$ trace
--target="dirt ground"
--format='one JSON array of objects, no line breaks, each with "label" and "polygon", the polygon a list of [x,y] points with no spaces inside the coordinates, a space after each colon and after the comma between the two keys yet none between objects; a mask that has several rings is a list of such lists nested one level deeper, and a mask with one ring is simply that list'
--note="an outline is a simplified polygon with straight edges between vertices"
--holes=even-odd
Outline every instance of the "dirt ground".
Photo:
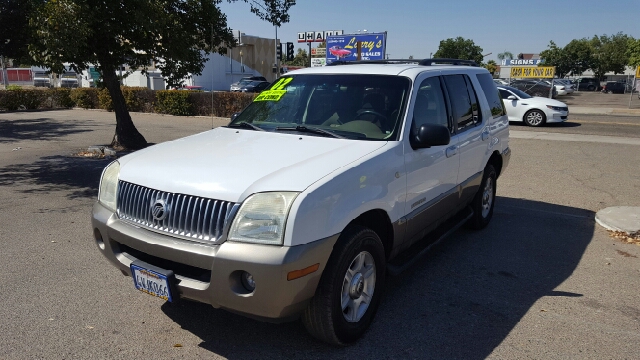
[{"label": "dirt ground", "polygon": [[[629,106],[630,94],[607,94],[599,92],[578,91],[570,95],[558,96],[557,100],[564,102],[568,105],[588,107],[624,108],[628,110]],[[631,102],[631,109],[640,109],[640,100],[637,93],[634,93]]]}]

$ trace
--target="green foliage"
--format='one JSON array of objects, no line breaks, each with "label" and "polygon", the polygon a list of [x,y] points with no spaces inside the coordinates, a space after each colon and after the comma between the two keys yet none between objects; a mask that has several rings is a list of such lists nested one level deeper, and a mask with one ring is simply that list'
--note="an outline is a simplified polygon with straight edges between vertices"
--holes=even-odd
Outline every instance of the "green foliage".
[{"label": "green foliage", "polygon": [[51,108],[69,108],[73,107],[75,103],[71,98],[71,89],[67,88],[56,88],[50,89],[45,90],[48,101],[47,107]]},{"label": "green foliage", "polygon": [[640,66],[640,39],[629,38],[627,46],[627,50],[626,55],[628,58],[628,65],[635,67]]},{"label": "green foliage", "polygon": [[75,106],[80,107],[86,109],[95,109],[100,107],[99,105],[98,94],[100,90],[95,88],[76,88],[71,90],[70,98],[74,102]]},{"label": "green foliage", "polygon": [[17,60],[16,62],[22,64],[31,62],[28,55],[27,47],[32,38],[32,33],[28,27],[29,23],[29,18],[36,7],[41,1],[37,0],[2,0],[0,3],[0,55]]},{"label": "green foliage", "polygon": [[459,37],[455,38],[451,38],[440,41],[439,49],[434,55],[435,58],[450,58],[466,60],[474,60],[476,63],[481,64],[483,59],[482,53],[483,49],[475,44],[472,40]]},{"label": "green foliage", "polygon": [[509,60],[514,58],[513,52],[512,54],[510,51],[505,51],[503,52],[498,54],[497,57],[500,60],[505,60],[505,59]]},{"label": "green foliage", "polygon": [[288,65],[295,66],[303,66],[305,67],[309,65],[309,55],[308,55],[306,50],[301,48],[298,48],[297,52],[293,60],[288,62],[283,60],[282,65],[284,66]]},{"label": "green foliage", "polygon": [[6,90],[20,90],[23,88],[19,85],[11,84],[7,86]]},{"label": "green foliage", "polygon": [[567,52],[562,48],[558,47],[553,41],[550,41],[548,48],[540,53],[540,57],[544,59],[544,63],[539,66],[556,66],[556,77],[564,78],[571,69],[571,63],[573,59],[567,56]]},{"label": "green foliage", "polygon": [[[153,104],[155,101],[155,95],[153,91],[143,87],[132,87],[122,86],[121,89],[123,95],[127,106],[127,110],[133,112],[140,112],[144,111],[153,112]],[[113,102],[109,91],[105,88],[98,91],[99,108],[109,111],[114,111]]]},{"label": "green foliage", "polygon": [[17,88],[19,89],[10,89],[2,91],[2,95],[0,98],[0,107],[9,111],[13,111],[21,109],[28,109],[26,110],[38,109],[46,98],[44,90],[28,90]]},{"label": "green foliage", "polygon": [[193,105],[194,115],[205,116],[229,117],[235,113],[240,111],[250,104],[257,95],[252,93],[232,92],[215,92],[211,93],[201,92],[189,92],[190,94],[189,98]]},{"label": "green foliage", "polygon": [[603,79],[605,72],[623,73],[627,64],[630,62],[627,53],[627,47],[629,43],[629,36],[620,32],[610,36],[605,35],[599,36],[594,36],[589,42],[592,49],[592,54],[590,66],[596,77]]},{"label": "green foliage", "polygon": [[497,65],[495,61],[494,60],[490,60],[485,64],[483,64],[483,67],[487,69],[490,73],[490,74],[494,75],[497,70]]},{"label": "green foliage", "polygon": [[193,116],[194,114],[192,103],[190,100],[190,91],[167,90],[156,91],[156,111],[159,113],[180,116]]}]

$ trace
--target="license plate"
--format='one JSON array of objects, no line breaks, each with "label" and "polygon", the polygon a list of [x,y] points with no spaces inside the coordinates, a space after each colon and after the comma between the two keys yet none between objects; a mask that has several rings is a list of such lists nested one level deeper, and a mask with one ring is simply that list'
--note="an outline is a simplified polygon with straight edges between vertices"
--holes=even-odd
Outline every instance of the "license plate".
[{"label": "license plate", "polygon": [[157,268],[151,265],[136,261],[130,265],[135,288],[147,294],[161,298],[172,303],[173,300],[171,288],[172,288],[173,272]]}]

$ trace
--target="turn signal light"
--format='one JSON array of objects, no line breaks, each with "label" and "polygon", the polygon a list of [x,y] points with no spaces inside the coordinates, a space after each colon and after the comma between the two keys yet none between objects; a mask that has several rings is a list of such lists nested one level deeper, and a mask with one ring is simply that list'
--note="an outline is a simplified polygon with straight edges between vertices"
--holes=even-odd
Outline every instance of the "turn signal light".
[{"label": "turn signal light", "polygon": [[287,280],[290,281],[299,278],[303,277],[316,271],[319,269],[319,263],[313,265],[303,269],[292,271],[287,274]]}]

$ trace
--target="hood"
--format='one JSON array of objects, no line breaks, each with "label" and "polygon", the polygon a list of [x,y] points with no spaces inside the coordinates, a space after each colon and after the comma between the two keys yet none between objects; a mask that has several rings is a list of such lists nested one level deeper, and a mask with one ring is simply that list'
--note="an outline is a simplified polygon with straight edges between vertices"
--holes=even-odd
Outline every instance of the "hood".
[{"label": "hood", "polygon": [[557,100],[544,97],[533,97],[529,99],[524,99],[520,100],[523,102],[527,102],[530,104],[534,104],[545,105],[560,107],[567,107],[567,105],[566,104],[562,102]]},{"label": "hood", "polygon": [[196,135],[156,145],[121,158],[120,180],[159,190],[235,202],[241,201],[252,193],[268,191],[302,191],[318,180],[384,146],[388,142],[350,140],[302,135],[294,133],[279,133],[227,128],[218,128]]}]

